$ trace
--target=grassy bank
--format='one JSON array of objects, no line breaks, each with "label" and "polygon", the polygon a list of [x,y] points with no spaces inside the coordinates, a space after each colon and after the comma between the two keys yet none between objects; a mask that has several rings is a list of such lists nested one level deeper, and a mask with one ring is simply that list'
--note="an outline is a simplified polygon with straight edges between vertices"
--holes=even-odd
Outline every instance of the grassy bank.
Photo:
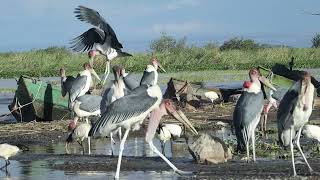
[{"label": "grassy bank", "polygon": [[[220,51],[219,48],[206,48],[190,47],[167,53],[156,53],[155,56],[157,57],[168,72],[187,71],[222,70],[245,70],[258,65],[270,67],[276,63],[280,63],[287,64],[290,58],[294,55],[296,64],[295,68],[320,68],[320,49],[310,48],[265,48],[254,50],[234,50]],[[88,62],[88,58],[86,53],[75,54],[63,48],[47,48],[47,49],[16,53],[14,52],[0,53],[0,62],[2,66],[0,70],[0,77],[4,78],[17,77],[23,74],[31,76],[57,76],[60,67],[65,67],[67,70],[67,74],[76,74],[81,70],[83,62]],[[150,54],[136,53],[133,57],[117,59],[113,64],[120,64],[130,71],[135,72],[141,72],[150,59]],[[98,72],[103,73],[105,65],[104,62],[104,57],[98,57],[95,66]]]}]

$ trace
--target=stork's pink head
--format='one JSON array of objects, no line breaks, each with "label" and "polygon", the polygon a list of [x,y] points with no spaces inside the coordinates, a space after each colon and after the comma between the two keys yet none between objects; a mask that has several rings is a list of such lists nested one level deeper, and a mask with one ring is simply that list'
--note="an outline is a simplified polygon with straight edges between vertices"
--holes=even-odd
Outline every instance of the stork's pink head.
[{"label": "stork's pink head", "polygon": [[89,70],[92,69],[92,65],[91,67],[90,63],[85,63],[84,62],[83,67],[85,70]]},{"label": "stork's pink head", "polygon": [[68,130],[71,131],[75,129],[76,127],[76,123],[73,121],[71,121],[68,125]]},{"label": "stork's pink head", "polygon": [[65,77],[65,69],[64,68],[60,68],[59,73],[61,77]]},{"label": "stork's pink head", "polygon": [[151,64],[155,67],[156,71],[159,67],[163,72],[167,72],[165,70],[160,63],[154,56],[151,60]]},{"label": "stork's pink head", "polygon": [[249,76],[251,80],[259,78],[261,75],[259,70],[255,68],[252,68],[249,72]]},{"label": "stork's pink head", "polygon": [[88,53],[88,57],[90,58],[94,58],[97,54],[97,51],[93,50],[90,50]]}]

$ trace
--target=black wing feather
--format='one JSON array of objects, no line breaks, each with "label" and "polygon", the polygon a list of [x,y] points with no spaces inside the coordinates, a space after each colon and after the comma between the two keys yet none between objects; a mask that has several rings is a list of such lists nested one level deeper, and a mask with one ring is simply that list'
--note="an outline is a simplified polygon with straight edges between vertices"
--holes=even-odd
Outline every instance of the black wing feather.
[{"label": "black wing feather", "polygon": [[237,148],[240,152],[245,150],[246,137],[244,137],[244,131],[246,133],[245,134],[249,134],[248,130],[247,128],[252,121],[261,111],[263,107],[264,103],[264,97],[262,92],[259,92],[258,94],[246,92],[244,91],[239,99],[237,103],[233,114],[233,118],[235,129],[237,140],[238,145]]},{"label": "black wing feather", "polygon": [[116,48],[114,49],[119,49],[123,48],[122,44],[118,41],[117,37],[114,31],[111,27],[97,11],[94,10],[83,6],[78,6],[78,8],[76,8],[74,12],[79,20],[82,21],[89,23],[101,29],[105,32],[106,38],[110,37],[111,43],[111,47]]},{"label": "black wing feather", "polygon": [[85,51],[92,49],[94,45],[94,43],[98,43],[103,44],[103,39],[104,41],[105,36],[104,32],[96,28],[92,28],[90,29],[79,36],[73,39],[72,39],[70,43],[72,44],[71,49],[78,52]]},{"label": "black wing feather", "polygon": [[153,85],[153,84],[155,80],[155,73],[153,71],[149,72],[145,70],[141,79],[140,84],[141,85],[151,85],[149,86]]},{"label": "black wing feather", "polygon": [[157,98],[153,98],[149,96],[148,95],[146,91],[142,93],[141,92],[127,95],[115,101],[108,106],[106,111],[102,116],[95,124],[91,130],[90,132],[90,136],[94,135],[101,128],[108,126],[112,124],[116,124],[129,119],[133,117],[137,116],[146,111],[157,101]]}]

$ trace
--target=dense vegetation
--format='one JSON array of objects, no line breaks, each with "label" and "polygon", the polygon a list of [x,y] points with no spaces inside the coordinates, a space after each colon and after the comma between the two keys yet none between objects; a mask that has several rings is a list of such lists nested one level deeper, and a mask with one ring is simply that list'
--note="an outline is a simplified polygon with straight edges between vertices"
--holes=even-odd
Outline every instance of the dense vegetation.
[{"label": "dense vegetation", "polygon": [[[253,41],[239,38],[234,38],[219,46],[213,43],[209,43],[202,47],[190,46],[186,45],[186,38],[176,40],[170,36],[163,34],[160,38],[151,42],[150,47],[153,53],[160,61],[167,71],[171,72],[184,71],[219,70],[244,70],[254,66],[261,65],[266,67],[270,67],[276,63],[281,63],[286,64],[293,55],[296,61],[295,68],[320,68],[320,49],[316,48],[293,48],[281,46],[279,47],[273,47],[259,44]],[[0,77],[4,78],[13,77],[17,77],[23,74],[31,76],[57,76],[60,67],[65,67],[67,70],[67,74],[75,74],[82,69],[82,64],[88,61],[87,53],[81,53],[77,54],[71,52],[65,48],[52,47],[47,49],[37,50],[33,50],[26,52],[14,52],[0,53],[0,62],[2,66],[0,73]],[[120,64],[130,71],[142,72],[145,66],[149,61],[152,55],[149,53],[135,53],[133,57],[117,59],[113,64]],[[104,71],[105,66],[103,57],[98,57],[95,67],[100,73]]]}]

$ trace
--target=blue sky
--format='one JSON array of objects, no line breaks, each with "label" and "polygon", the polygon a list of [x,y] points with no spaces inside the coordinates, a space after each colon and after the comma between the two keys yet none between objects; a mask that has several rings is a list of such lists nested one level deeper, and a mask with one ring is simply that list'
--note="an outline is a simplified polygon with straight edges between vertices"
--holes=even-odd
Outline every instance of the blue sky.
[{"label": "blue sky", "polygon": [[200,45],[210,42],[220,43],[235,36],[254,39],[261,43],[282,44],[297,47],[311,47],[310,41],[314,34],[320,31],[320,16],[314,16],[308,15],[303,11],[320,12],[320,0],[200,0],[163,0],[159,1],[149,0],[124,1],[118,0],[50,0],[2,0],[0,8],[0,52],[13,51],[22,51],[53,46],[68,46],[69,40],[79,35],[92,26],[74,18],[74,8],[79,5],[83,5],[98,11],[114,29],[125,50],[131,52],[148,50],[150,41],[160,36],[164,32],[177,38],[187,37],[188,43]]}]

